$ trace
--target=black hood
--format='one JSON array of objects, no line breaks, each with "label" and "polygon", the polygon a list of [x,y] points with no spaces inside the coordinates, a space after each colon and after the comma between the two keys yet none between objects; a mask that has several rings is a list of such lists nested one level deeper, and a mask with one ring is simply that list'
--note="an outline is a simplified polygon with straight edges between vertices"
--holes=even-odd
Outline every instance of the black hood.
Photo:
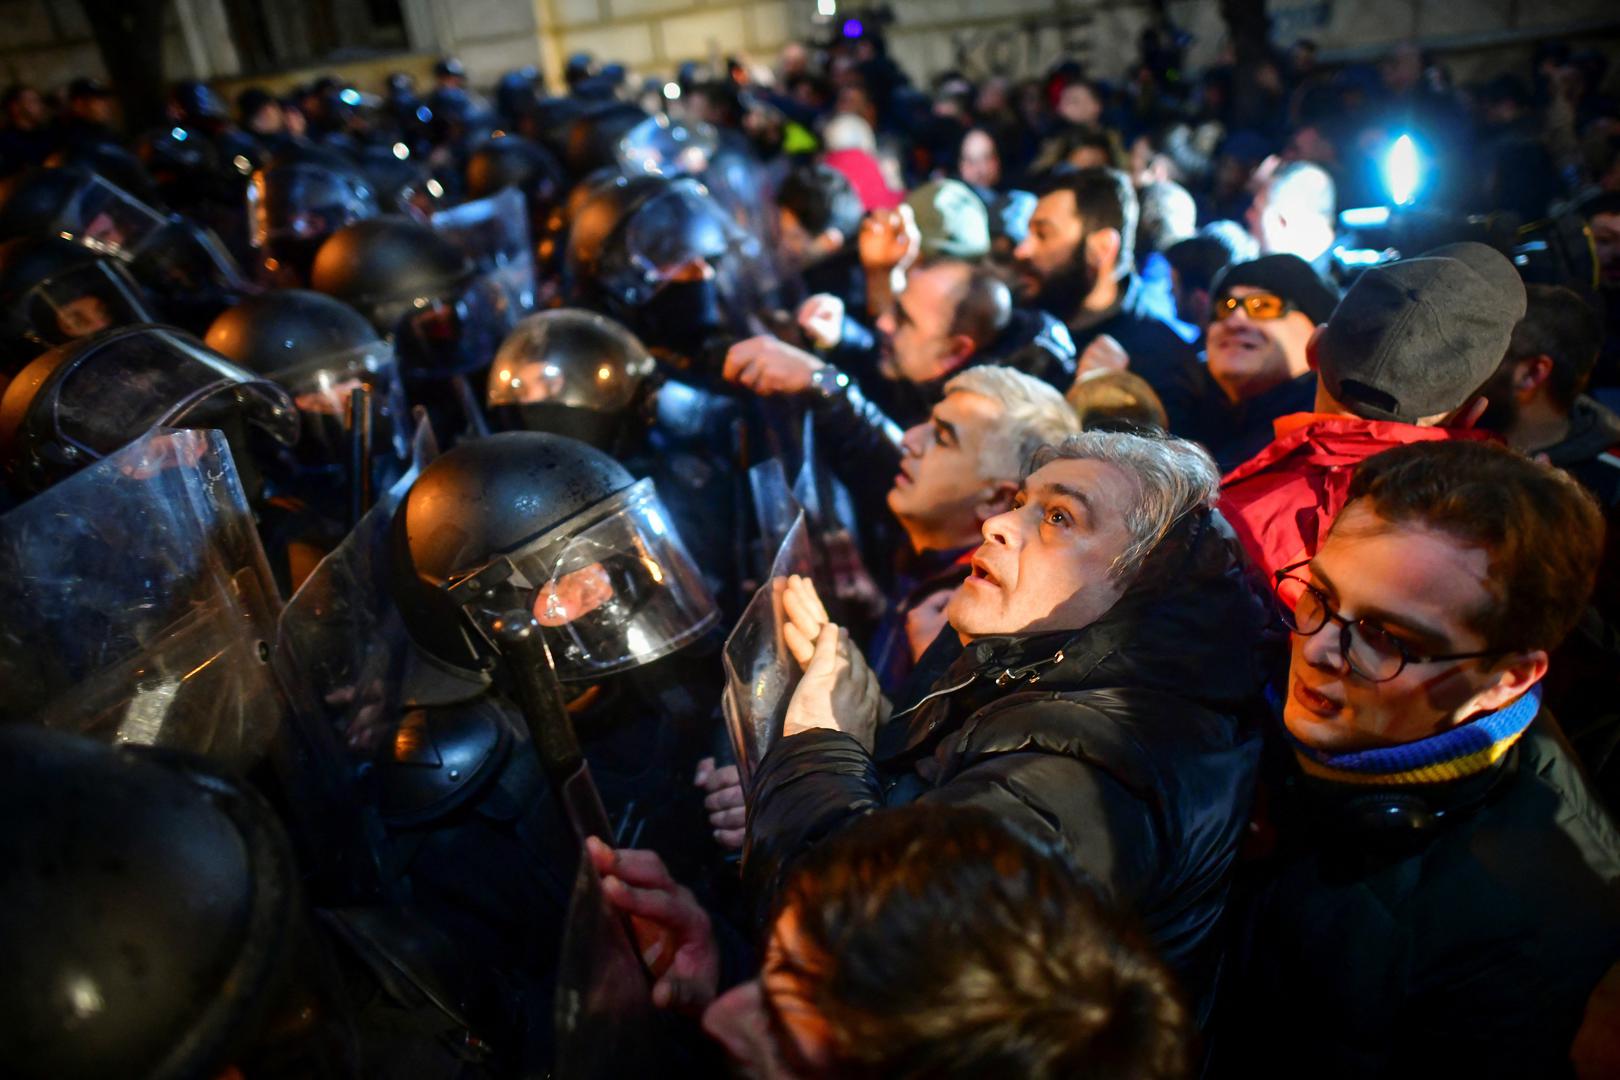
[{"label": "black hood", "polygon": [[1544,449],[1550,464],[1563,469],[1589,460],[1620,444],[1620,416],[1590,397],[1583,395],[1577,399],[1571,412],[1571,424],[1568,434],[1558,443]]}]

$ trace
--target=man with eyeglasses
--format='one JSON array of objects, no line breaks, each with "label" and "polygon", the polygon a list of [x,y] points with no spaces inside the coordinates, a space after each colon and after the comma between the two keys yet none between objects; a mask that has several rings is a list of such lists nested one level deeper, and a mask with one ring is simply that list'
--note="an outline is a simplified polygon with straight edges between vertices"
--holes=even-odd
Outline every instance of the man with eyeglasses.
[{"label": "man with eyeglasses", "polygon": [[1209,395],[1215,403],[1207,428],[1209,446],[1223,472],[1249,459],[1271,442],[1274,421],[1289,414],[1310,411],[1314,406],[1317,380],[1310,364],[1307,346],[1317,327],[1327,322],[1339,300],[1337,290],[1321,278],[1305,260],[1290,254],[1274,254],[1225,268],[1213,283],[1206,341],[1207,371],[1220,393]]},{"label": "man with eyeglasses", "polygon": [[1549,652],[1567,635],[1593,585],[1604,537],[1597,506],[1568,475],[1489,444],[1461,441],[1414,444],[1375,455],[1354,472],[1345,504],[1315,557],[1274,574],[1293,637],[1279,758],[1267,782],[1270,855],[1252,866],[1242,961],[1222,1039],[1223,1075],[1278,1075],[1307,1069],[1314,1076],[1553,1076],[1568,1072],[1569,1051],[1595,985],[1620,955],[1620,835],[1594,798],[1539,694]]},{"label": "man with eyeglasses", "polygon": [[1253,560],[1267,575],[1313,555],[1344,500],[1353,466],[1383,450],[1408,443],[1460,438],[1483,439],[1471,429],[1487,404],[1479,392],[1505,356],[1514,327],[1526,312],[1526,289],[1512,263],[1501,253],[1478,242],[1453,244],[1363,273],[1304,347],[1318,378],[1313,409],[1275,419],[1271,444],[1223,477],[1220,508]]}]

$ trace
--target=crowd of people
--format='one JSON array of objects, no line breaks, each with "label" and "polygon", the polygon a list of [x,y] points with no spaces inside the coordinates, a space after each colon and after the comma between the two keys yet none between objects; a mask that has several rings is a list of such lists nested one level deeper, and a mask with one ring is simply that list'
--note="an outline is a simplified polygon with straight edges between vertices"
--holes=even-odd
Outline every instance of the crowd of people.
[{"label": "crowd of people", "polygon": [[0,915],[0,1055],[16,1077],[975,1076],[1611,1076],[1620,1071],[1620,414],[1620,113],[1603,55],[1548,41],[1521,69],[1458,87],[1439,58],[1402,44],[1376,65],[1320,63],[1315,44],[1189,73],[1176,31],[1146,31],[1118,83],[1066,61],[1029,81],[946,72],[919,87],[890,59],[877,26],[639,85],[621,65],[571,57],[558,96],[529,68],[477,87],[456,59],[374,89],[327,75],[287,95],[177,83],[159,129],[126,131],[116,91],[93,79],[5,90],[0,153]]}]

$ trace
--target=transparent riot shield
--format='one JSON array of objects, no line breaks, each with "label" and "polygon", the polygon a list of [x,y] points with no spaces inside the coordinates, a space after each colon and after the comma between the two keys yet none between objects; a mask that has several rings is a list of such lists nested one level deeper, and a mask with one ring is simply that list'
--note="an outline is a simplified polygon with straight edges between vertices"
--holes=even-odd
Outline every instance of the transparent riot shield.
[{"label": "transparent riot shield", "polygon": [[[782,598],[790,575],[817,578],[805,516],[801,510],[781,544],[767,580],[760,586],[724,645],[723,654],[726,682],[722,705],[745,790],[749,791],[752,774],[772,742],[781,734],[786,708],[803,672],[785,644],[783,628],[787,620]],[[817,581],[818,591],[825,592],[821,581]]]},{"label": "transparent riot shield", "polygon": [[760,551],[756,565],[758,574],[767,574],[789,532],[805,509],[788,482],[784,465],[780,458],[770,457],[750,467],[748,471],[749,486],[759,535]]},{"label": "transparent riot shield", "polygon": [[312,892],[323,903],[341,905],[393,899],[394,882],[379,870],[381,823],[359,794],[356,780],[382,742],[394,733],[410,640],[391,601],[387,577],[387,546],[393,512],[424,466],[438,455],[428,423],[418,415],[410,469],[383,493],[341,544],[325,557],[288,602],[275,627],[273,662],[281,681],[297,701],[296,722],[273,749],[274,762],[286,788],[303,864],[310,868]]},{"label": "transparent riot shield", "polygon": [[628,936],[622,916],[605,899],[600,878],[589,858],[582,856],[569,906],[558,973],[555,1009],[556,1056],[552,1075],[561,1080],[595,1080],[672,1075],[670,1060],[659,1061],[656,1038],[651,1037],[660,1026],[651,999],[649,978]]},{"label": "transparent riot shield", "polygon": [[527,204],[521,192],[514,188],[506,188],[493,195],[432,213],[430,225],[468,255],[479,271],[494,276],[506,290],[520,314],[536,309],[536,274],[529,229]]},{"label": "transparent riot shield", "polygon": [[328,721],[341,752],[358,768],[369,762],[384,739],[392,738],[410,643],[401,617],[391,600],[388,547],[392,514],[424,467],[438,455],[429,424],[418,415],[412,466],[380,497],[345,540],[319,563],[287,604],[277,624],[275,642],[276,663],[284,679],[304,687]]},{"label": "transparent riot shield", "polygon": [[0,711],[0,719],[66,729],[106,741],[181,748],[243,768],[258,759],[288,709],[270,662],[279,601],[225,438],[219,431],[156,430],[0,516]]},{"label": "transparent riot shield", "polygon": [[805,415],[802,434],[802,465],[792,487],[792,496],[804,509],[818,570],[831,587],[822,597],[837,620],[846,622],[880,618],[886,601],[860,555],[853,501],[846,487],[820,462],[813,417]]}]

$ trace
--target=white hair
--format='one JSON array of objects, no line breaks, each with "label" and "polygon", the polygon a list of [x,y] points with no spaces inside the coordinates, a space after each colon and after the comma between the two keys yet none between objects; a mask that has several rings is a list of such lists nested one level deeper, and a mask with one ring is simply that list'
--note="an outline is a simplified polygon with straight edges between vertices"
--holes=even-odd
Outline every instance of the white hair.
[{"label": "white hair", "polygon": [[1199,509],[1213,507],[1220,492],[1220,474],[1207,452],[1190,441],[1169,436],[1103,431],[1089,431],[1071,436],[1058,444],[1041,448],[1030,460],[1029,474],[1056,460],[1098,460],[1119,468],[1134,479],[1138,488],[1136,500],[1124,510],[1124,521],[1132,540],[1111,567],[1115,575],[1122,578],[1133,573],[1182,518]]},{"label": "white hair", "polygon": [[870,124],[861,116],[851,113],[839,113],[828,119],[824,127],[822,137],[825,150],[829,152],[850,149],[866,150],[870,154],[876,150],[876,139]]},{"label": "white hair", "polygon": [[980,471],[986,478],[1016,480],[1022,475],[1024,465],[1038,449],[1048,444],[1060,442],[1080,431],[1078,415],[1057,390],[1041,380],[1007,366],[988,365],[969,368],[945,382],[944,393],[962,392],[978,394],[999,403],[1003,413],[994,426],[994,436],[986,440]]}]

